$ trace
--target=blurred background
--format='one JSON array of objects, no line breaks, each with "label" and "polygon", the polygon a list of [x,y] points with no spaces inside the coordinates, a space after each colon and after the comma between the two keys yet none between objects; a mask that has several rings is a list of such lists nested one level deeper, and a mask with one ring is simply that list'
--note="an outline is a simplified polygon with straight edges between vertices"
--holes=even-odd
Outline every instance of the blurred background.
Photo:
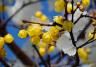
[{"label": "blurred background", "polygon": [[[0,0],[0,19],[2,19],[4,21],[8,20],[9,17],[11,17],[13,18],[7,22],[9,22],[9,24],[18,24],[16,25],[20,24],[21,20],[26,19],[26,20],[30,20],[36,11],[41,11],[48,17],[51,22],[53,18],[53,16],[60,15],[62,15],[62,17],[64,13],[62,12],[63,13],[58,13],[54,11],[54,1],[56,0]],[[29,56],[32,60],[38,64],[39,62],[39,67],[44,67],[39,58],[36,52],[32,47],[32,45],[29,41],[29,38],[23,39],[21,39],[17,36],[19,29],[12,27],[14,26],[8,26],[8,24],[6,28],[7,30],[7,31],[13,35],[15,39],[15,42],[17,45],[18,46]],[[15,55],[5,44],[4,48],[7,52],[7,55],[5,59],[9,64],[13,64],[13,66],[11,67],[25,67]],[[54,64],[55,64],[59,57],[59,52],[57,48],[53,51],[55,52],[50,53],[50,55],[52,58],[51,63]],[[95,46],[91,48],[90,60],[94,63],[96,63],[96,48]],[[66,54],[60,61],[57,66],[52,66],[55,67],[67,67],[69,66],[64,66],[63,63],[65,64],[67,63],[69,58],[68,57]],[[27,3],[29,2],[33,2],[35,3],[31,4],[28,6],[24,8],[17,12],[15,16],[13,17],[12,17],[14,13],[24,4],[22,3]],[[96,9],[96,0],[90,0],[91,2],[91,3],[87,10],[90,11],[92,9]],[[91,65],[87,64],[82,64],[82,67],[91,67]],[[4,11],[1,6],[1,5],[5,5],[6,7],[6,8]],[[1,63],[0,63],[0,67],[6,67]],[[91,46],[93,45],[96,45],[96,42],[93,42]],[[48,58],[46,57],[48,56],[44,56],[44,59]],[[71,67],[70,65],[72,64],[70,62],[69,67]],[[72,62],[76,62],[73,60],[72,58]],[[91,47],[90,46],[89,44],[87,47]],[[78,0],[73,0],[76,1]],[[63,66],[58,66],[61,65]],[[94,67],[96,67],[95,65]]]}]

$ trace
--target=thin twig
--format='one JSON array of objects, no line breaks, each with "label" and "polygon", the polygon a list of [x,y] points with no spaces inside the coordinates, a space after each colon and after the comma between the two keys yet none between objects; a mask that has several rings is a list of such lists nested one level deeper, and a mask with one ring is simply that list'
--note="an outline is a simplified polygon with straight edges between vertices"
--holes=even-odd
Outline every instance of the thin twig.
[{"label": "thin twig", "polygon": [[[2,0],[2,11],[3,13],[5,9],[4,0]],[[2,15],[2,19],[6,18],[5,17],[4,12]]]},{"label": "thin twig", "polygon": [[48,67],[47,64],[42,57],[39,52],[36,46],[34,45],[32,45],[33,47],[36,51],[39,56],[40,59],[45,66],[46,67]]},{"label": "thin twig", "polygon": [[18,26],[14,24],[9,24],[6,26],[11,26],[17,29],[22,29],[21,26]]},{"label": "thin twig", "polygon": [[39,23],[32,21],[34,22],[26,21],[28,20],[23,20],[23,23],[35,24],[40,24],[42,26],[53,26],[52,22],[51,24],[49,23]]},{"label": "thin twig", "polygon": [[94,17],[87,15],[83,15],[83,17],[88,17],[89,18],[96,19],[96,17]]},{"label": "thin twig", "polygon": [[92,19],[91,21],[90,19],[90,23],[89,21],[80,33],[77,38],[77,41],[76,42],[80,40],[81,35],[90,27]]},{"label": "thin twig", "polygon": [[79,20],[83,17],[82,14],[81,14],[79,18],[74,22],[74,24],[78,23]]},{"label": "thin twig", "polygon": [[10,67],[10,66],[4,59],[0,58],[0,62],[5,66],[3,67]]},{"label": "thin twig", "polygon": [[5,44],[13,51],[11,52],[15,52],[14,53],[19,60],[20,58],[20,61],[26,66],[28,66],[35,67],[33,66],[37,67],[36,63],[31,60],[21,49],[21,48],[16,45],[15,42],[10,43],[12,44]]},{"label": "thin twig", "polygon": [[79,20],[84,17],[96,19],[96,17],[88,16],[90,15],[85,15],[81,14],[79,18],[74,22],[74,24],[78,23]]},{"label": "thin twig", "polygon": [[25,3],[18,9],[17,9],[15,13],[6,20],[4,25],[7,25],[10,20],[17,14],[24,8],[32,4],[34,4],[41,1],[45,1],[43,0],[38,0],[34,2]]},{"label": "thin twig", "polygon": [[77,47],[76,44],[76,42],[73,35],[73,32],[71,30],[70,34],[72,42],[75,47]]},{"label": "thin twig", "polygon": [[74,15],[75,13],[78,8],[78,6],[73,12]]},{"label": "thin twig", "polygon": [[[71,30],[70,34],[73,45],[76,47],[76,45],[73,33]],[[73,8],[74,4],[74,1],[72,0],[71,4],[72,2],[72,24],[74,20]]]},{"label": "thin twig", "polygon": [[[74,36],[72,31],[71,30],[70,34],[72,41],[73,44],[76,48],[77,49],[77,48]],[[78,54],[77,50],[75,56],[76,60],[76,65],[75,63],[76,67],[79,65],[80,60]],[[74,22],[74,15],[73,11],[74,7],[74,1],[72,0],[72,22]],[[74,67],[75,67],[75,66],[74,65]]]},{"label": "thin twig", "polygon": [[94,29],[93,36],[92,38],[87,41],[82,45],[77,48],[80,48],[86,46],[86,45],[91,43],[95,41],[96,41],[96,39],[94,39],[96,32],[95,34],[96,30],[96,29]]},{"label": "thin twig", "polygon": [[77,48],[81,48],[95,41],[96,41],[96,39],[95,39],[91,41],[89,41],[89,40],[82,45]]},{"label": "thin twig", "polygon": [[48,53],[48,58],[47,59],[48,63],[48,67],[51,67],[51,63],[50,60],[51,62],[50,55]]},{"label": "thin twig", "polygon": [[67,18],[68,13],[67,10],[67,4],[68,4],[67,0],[63,0],[65,1],[65,16],[64,14],[65,18],[66,20]]}]

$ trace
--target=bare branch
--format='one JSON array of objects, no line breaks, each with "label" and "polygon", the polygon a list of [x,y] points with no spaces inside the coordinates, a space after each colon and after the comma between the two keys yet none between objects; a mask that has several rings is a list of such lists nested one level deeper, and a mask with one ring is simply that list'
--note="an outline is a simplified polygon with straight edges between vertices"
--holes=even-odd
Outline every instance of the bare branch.
[{"label": "bare branch", "polygon": [[95,41],[96,41],[96,39],[94,39],[96,33],[96,29],[95,28],[93,34],[92,32],[93,36],[93,37],[87,41],[82,45],[77,48],[79,48],[83,47]]},{"label": "bare branch", "polygon": [[92,40],[91,41],[89,40],[82,45],[77,48],[81,48],[95,41],[96,41],[96,39]]},{"label": "bare branch", "polygon": [[5,67],[10,67],[10,65],[2,58],[0,58],[0,62],[3,64],[4,64]]},{"label": "bare branch", "polygon": [[[73,45],[76,47],[75,39],[72,31],[71,30],[70,34]],[[71,4],[72,2],[72,24],[74,20],[74,15],[73,11],[74,7],[74,1],[72,0]]]},{"label": "bare branch", "polygon": [[28,20],[23,20],[23,23],[35,24],[40,24],[42,26],[53,26],[53,23],[41,23],[37,22],[39,23],[32,21],[34,22],[26,21]]},{"label": "bare branch", "polygon": [[38,0],[34,2],[32,2],[32,1],[28,3],[24,3],[19,9],[17,9],[15,13],[6,20],[4,25],[7,25],[10,20],[17,14],[24,8],[32,4],[34,4],[38,2],[45,1],[43,0]]},{"label": "bare branch", "polygon": [[83,33],[85,33],[86,30],[90,27],[92,19],[91,21],[90,19],[90,23],[89,21],[80,33],[77,38],[77,41],[76,42],[80,40],[80,36],[81,37]]},{"label": "bare branch", "polygon": [[39,56],[39,57],[44,65],[46,66],[44,67],[48,67],[47,64],[42,57],[39,52],[36,46],[34,45],[31,46],[36,50],[36,51]]}]

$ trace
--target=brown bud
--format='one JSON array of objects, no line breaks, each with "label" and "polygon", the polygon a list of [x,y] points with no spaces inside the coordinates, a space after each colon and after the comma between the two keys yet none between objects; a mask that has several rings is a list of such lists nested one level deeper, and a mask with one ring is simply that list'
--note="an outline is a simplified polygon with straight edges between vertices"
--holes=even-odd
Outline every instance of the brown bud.
[{"label": "brown bud", "polygon": [[84,6],[82,5],[80,5],[79,8],[83,13],[84,10]]},{"label": "brown bud", "polygon": [[80,6],[80,2],[78,2],[76,4],[78,8]]}]

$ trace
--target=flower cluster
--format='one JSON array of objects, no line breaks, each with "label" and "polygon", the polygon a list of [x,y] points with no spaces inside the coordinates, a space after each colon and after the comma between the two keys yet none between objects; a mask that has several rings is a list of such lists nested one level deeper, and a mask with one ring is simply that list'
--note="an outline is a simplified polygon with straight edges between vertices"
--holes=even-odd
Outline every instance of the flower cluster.
[{"label": "flower cluster", "polygon": [[4,37],[0,37],[0,57],[2,58],[6,56],[6,51],[4,49],[4,45],[5,43],[9,44],[13,42],[14,39],[12,35],[10,34],[5,35]]}]

